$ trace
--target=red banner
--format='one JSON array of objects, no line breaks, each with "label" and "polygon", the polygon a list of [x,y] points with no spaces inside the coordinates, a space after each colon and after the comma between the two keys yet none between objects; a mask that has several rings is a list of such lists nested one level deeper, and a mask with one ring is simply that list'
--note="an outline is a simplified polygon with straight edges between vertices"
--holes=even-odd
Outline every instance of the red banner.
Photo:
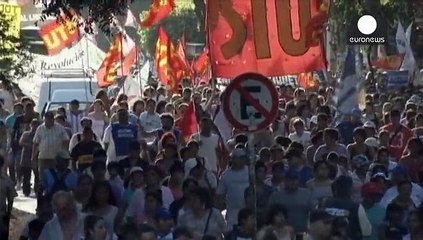
[{"label": "red banner", "polygon": [[79,33],[77,16],[75,15],[73,19],[65,19],[61,18],[47,24],[40,28],[39,32],[40,36],[43,40],[46,47],[49,55],[54,55],[58,53],[62,50],[70,45],[74,42],[79,39]]},{"label": "red banner", "polygon": [[322,43],[311,46],[307,46],[307,27],[314,16],[319,12],[320,0],[256,0],[252,1],[240,0],[208,0],[208,29],[210,48],[210,54],[214,77],[232,78],[246,72],[257,72],[267,76],[278,76],[326,69],[326,64]]}]

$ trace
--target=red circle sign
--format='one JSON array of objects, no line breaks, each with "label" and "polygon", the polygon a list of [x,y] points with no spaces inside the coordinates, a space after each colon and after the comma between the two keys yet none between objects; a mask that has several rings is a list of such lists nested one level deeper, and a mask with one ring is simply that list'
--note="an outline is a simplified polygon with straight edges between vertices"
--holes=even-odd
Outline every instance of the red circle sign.
[{"label": "red circle sign", "polygon": [[224,92],[222,102],[224,114],[228,121],[236,128],[245,131],[254,132],[268,127],[274,120],[278,111],[278,93],[276,88],[272,82],[266,77],[260,74],[254,73],[245,73],[232,80]]}]

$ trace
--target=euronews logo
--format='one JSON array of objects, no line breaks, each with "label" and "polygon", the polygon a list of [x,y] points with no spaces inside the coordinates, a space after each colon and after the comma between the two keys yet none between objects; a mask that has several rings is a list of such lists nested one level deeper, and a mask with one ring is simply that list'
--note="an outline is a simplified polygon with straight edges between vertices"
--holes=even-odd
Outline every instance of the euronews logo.
[{"label": "euronews logo", "polygon": [[386,39],[385,35],[386,33],[386,28],[385,24],[381,21],[378,22],[375,17],[369,14],[367,14],[360,17],[351,23],[349,29],[348,40],[349,44],[374,44],[376,45],[385,43]]}]

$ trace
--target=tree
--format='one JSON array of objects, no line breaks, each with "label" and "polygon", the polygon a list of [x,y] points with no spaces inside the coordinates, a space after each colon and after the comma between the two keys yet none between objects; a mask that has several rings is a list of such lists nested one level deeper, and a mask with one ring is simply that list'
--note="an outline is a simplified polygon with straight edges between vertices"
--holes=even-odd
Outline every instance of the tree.
[{"label": "tree", "polygon": [[[42,1],[44,7],[42,20],[45,20],[47,16],[59,16],[63,13],[70,16],[73,9],[74,10],[80,13],[84,10],[89,13],[89,17],[86,18],[84,23],[86,27],[86,32],[92,32],[92,23],[96,23],[101,30],[106,33],[110,33],[110,25],[113,21],[114,17],[117,16],[126,14],[127,8],[129,4],[135,1],[152,1],[150,0],[59,0],[34,0],[34,2]],[[205,0],[177,0],[177,5],[185,3],[189,4],[194,3],[195,7],[195,14],[200,21],[200,29],[204,29],[205,23]]]},{"label": "tree", "polygon": [[14,36],[12,27],[11,20],[4,15],[4,14],[0,12],[0,72],[2,75],[1,77],[3,81],[13,81],[26,76],[29,72],[28,66],[30,65],[32,58],[28,50],[28,47],[23,40],[16,36]]},{"label": "tree", "polygon": [[[164,20],[159,24],[151,28],[145,28],[141,29],[140,33],[141,39],[141,47],[144,52],[150,57],[154,56],[154,52],[155,46],[157,39],[157,34],[159,26],[164,26],[171,40],[175,43],[181,38],[185,32],[186,40],[190,42],[194,42],[205,43],[205,36],[204,31],[201,31],[201,24],[196,15],[194,7],[192,3],[186,2],[179,2],[176,9],[172,13],[171,15]],[[146,11],[141,14],[144,15],[148,12]]]}]

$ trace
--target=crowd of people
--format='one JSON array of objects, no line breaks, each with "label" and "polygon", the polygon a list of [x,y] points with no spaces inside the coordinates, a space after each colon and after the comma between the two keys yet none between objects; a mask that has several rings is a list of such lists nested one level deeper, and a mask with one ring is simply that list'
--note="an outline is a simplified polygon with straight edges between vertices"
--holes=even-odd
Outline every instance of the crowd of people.
[{"label": "crowd of people", "polygon": [[[323,87],[313,92],[289,86],[279,86],[279,114],[271,126],[254,134],[254,158],[247,146],[249,142],[247,133],[233,128],[228,122],[220,106],[221,93],[214,84],[193,88],[185,87],[180,94],[167,94],[164,87],[150,86],[144,89],[144,99],[130,99],[123,93],[111,99],[103,89],[97,93],[96,99],[88,109],[81,109],[77,100],[71,101],[67,106],[47,112],[42,116],[34,110],[34,100],[25,96],[8,109],[0,103],[0,166],[3,170],[0,176],[0,239],[7,239],[8,225],[17,191],[21,189],[25,196],[37,196],[36,217],[29,220],[19,239],[98,240],[122,239],[141,240],[201,239],[324,240],[409,240],[423,239],[423,162],[423,107],[418,96],[406,91],[391,93],[367,93],[362,109],[356,108],[340,117],[332,100],[334,90],[330,87]],[[195,106],[198,131],[187,137],[183,119],[190,106]],[[250,179],[249,164],[255,157],[255,179]]]}]

